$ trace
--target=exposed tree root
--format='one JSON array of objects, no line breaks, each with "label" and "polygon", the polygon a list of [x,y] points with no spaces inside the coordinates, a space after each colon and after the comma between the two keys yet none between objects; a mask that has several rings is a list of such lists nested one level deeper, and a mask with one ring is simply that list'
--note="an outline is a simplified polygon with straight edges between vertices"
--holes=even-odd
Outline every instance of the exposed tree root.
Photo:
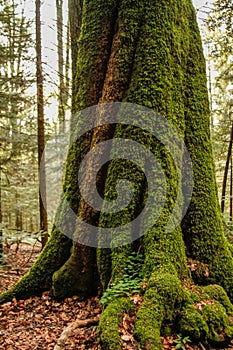
[{"label": "exposed tree root", "polygon": [[135,335],[144,349],[149,349],[153,350],[162,348],[161,340],[160,338],[162,325],[164,324],[164,321],[172,321],[176,310],[181,307],[182,302],[184,299],[184,292],[179,278],[174,273],[174,275],[165,271],[159,271],[159,273],[152,274],[145,293],[144,300],[137,314],[137,320],[135,326]]},{"label": "exposed tree root", "polygon": [[122,344],[120,339],[119,330],[119,325],[120,325],[123,313],[129,313],[134,308],[134,304],[130,299],[126,298],[119,298],[108,305],[104,311],[100,320],[99,326],[100,334],[101,346],[103,350],[122,350]]},{"label": "exposed tree root", "polygon": [[[162,349],[161,336],[174,333],[180,333],[184,336],[188,336],[193,341],[197,343],[201,341],[207,344],[215,344],[218,348],[228,343],[233,336],[233,307],[226,293],[223,288],[217,285],[212,285],[205,287],[188,287],[182,284],[177,275],[169,272],[162,267],[157,273],[153,273],[148,283],[142,304],[136,314],[136,321],[134,329],[135,339],[139,342],[142,349],[151,350],[155,350]],[[118,299],[108,305],[104,311],[100,323],[100,331],[103,350],[122,349],[118,328],[121,322],[121,316],[126,309],[133,309],[129,299]]]},{"label": "exposed tree root", "polygon": [[99,314],[98,316],[87,319],[81,320],[79,319],[73,322],[68,326],[64,329],[60,337],[57,342],[56,347],[55,345],[54,350],[61,350],[64,348],[67,338],[73,333],[75,329],[89,326],[98,324],[100,318]]}]

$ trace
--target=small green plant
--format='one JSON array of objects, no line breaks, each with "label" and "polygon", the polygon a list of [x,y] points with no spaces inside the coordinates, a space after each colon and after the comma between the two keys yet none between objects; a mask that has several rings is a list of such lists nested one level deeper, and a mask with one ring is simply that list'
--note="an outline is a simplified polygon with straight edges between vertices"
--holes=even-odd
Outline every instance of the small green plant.
[{"label": "small green plant", "polygon": [[176,344],[175,348],[178,349],[180,349],[185,350],[186,348],[185,346],[187,342],[190,342],[190,340],[188,336],[187,336],[183,338],[182,335],[177,335],[177,339],[174,340],[174,344],[175,342]]},{"label": "small green plant", "polygon": [[100,301],[100,305],[106,306],[110,302],[114,300],[115,298],[123,296],[128,296],[139,293],[141,288],[140,284],[142,280],[142,267],[143,259],[142,255],[134,252],[128,257],[127,261],[126,266],[123,277],[117,284],[112,283],[108,289],[104,292]]}]

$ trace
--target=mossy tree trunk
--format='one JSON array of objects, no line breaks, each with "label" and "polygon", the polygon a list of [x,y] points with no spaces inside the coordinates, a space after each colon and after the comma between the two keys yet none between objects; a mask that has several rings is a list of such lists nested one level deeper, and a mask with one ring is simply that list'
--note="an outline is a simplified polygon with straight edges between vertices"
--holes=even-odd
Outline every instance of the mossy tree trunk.
[{"label": "mossy tree trunk", "polygon": [[[166,150],[144,131],[125,125],[98,127],[87,133],[73,144],[68,153],[64,186],[64,196],[74,211],[84,220],[99,227],[120,226],[139,213],[146,198],[144,176],[135,165],[113,160],[105,170],[104,181],[97,178],[97,182],[104,188],[106,197],[113,198],[116,184],[123,172],[125,177],[135,182],[135,193],[129,208],[132,212],[107,216],[90,208],[81,197],[77,179],[78,169],[85,154],[98,143],[113,138],[130,138],[148,147],[159,159],[165,174],[167,186],[167,200],[160,217],[143,237],[125,246],[111,249],[97,249],[74,242],[54,227],[49,241],[29,273],[7,292],[1,295],[0,300],[5,301],[13,297],[20,298],[51,288],[55,297],[59,299],[75,294],[85,297],[97,294],[98,288],[106,289],[110,280],[116,284],[122,279],[129,255],[140,250],[144,260],[142,268],[144,283],[143,301],[138,311],[134,331],[135,337],[145,349],[161,349],[160,335],[175,331],[189,336],[193,339],[220,342],[229,340],[233,334],[232,318],[233,284],[233,260],[223,231],[216,187],[209,128],[209,110],[204,57],[194,9],[190,0],[167,1],[125,0],[90,0],[82,2],[82,19],[72,23],[82,23],[78,46],[73,85],[73,112],[102,103],[124,101],[148,107],[165,116],[174,126],[185,141],[192,159],[194,178],[193,196],[187,213],[181,225],[170,233],[165,230],[177,196],[178,186],[174,163]],[[121,315],[135,307],[126,296],[112,301],[105,309],[100,324],[102,349],[122,349],[122,344],[118,332]],[[63,230],[75,235],[81,234],[80,228],[66,220]],[[63,197],[57,212],[58,221],[69,214]],[[75,128],[76,118],[71,119],[71,128]],[[188,268],[187,259],[191,267],[192,276]]]}]

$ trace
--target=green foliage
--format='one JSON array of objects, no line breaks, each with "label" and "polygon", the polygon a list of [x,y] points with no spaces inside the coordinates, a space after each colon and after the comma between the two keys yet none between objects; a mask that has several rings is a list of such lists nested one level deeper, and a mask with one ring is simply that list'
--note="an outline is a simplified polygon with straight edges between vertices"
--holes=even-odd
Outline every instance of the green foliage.
[{"label": "green foliage", "polygon": [[185,346],[187,342],[190,342],[190,340],[188,336],[184,337],[181,335],[177,335],[177,339],[174,340],[174,344],[175,342],[176,344],[175,348],[178,349],[180,349],[185,350]]},{"label": "green foliage", "polygon": [[227,54],[232,54],[232,30],[233,24],[232,20],[233,2],[232,0],[215,0],[213,5],[213,9],[210,13],[207,21],[207,25],[210,32],[212,41],[214,45],[213,53],[216,57],[223,58]]},{"label": "green foliage", "polygon": [[126,266],[123,277],[118,283],[112,283],[108,289],[104,292],[102,297],[100,300],[100,304],[105,306],[106,305],[115,299],[119,297],[129,296],[134,294],[138,294],[141,288],[140,284],[142,280],[142,267],[143,259],[142,255],[132,252],[127,261]]}]

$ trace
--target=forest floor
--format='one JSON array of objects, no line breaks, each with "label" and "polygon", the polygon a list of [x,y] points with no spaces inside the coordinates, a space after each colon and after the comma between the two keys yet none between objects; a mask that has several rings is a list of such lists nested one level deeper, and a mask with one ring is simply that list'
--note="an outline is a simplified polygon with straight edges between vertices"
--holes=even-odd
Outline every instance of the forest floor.
[{"label": "forest floor", "polygon": [[[0,350],[70,350],[74,349],[79,350],[101,350],[98,338],[98,323],[102,310],[97,297],[92,298],[85,302],[79,300],[78,297],[67,298],[62,302],[58,302],[52,299],[49,292],[45,292],[41,297],[32,297],[26,300],[18,300],[14,299],[10,302],[0,305]],[[5,257],[5,261],[4,265],[0,265],[0,293],[6,290],[12,285],[23,275],[27,272],[40,252],[40,245],[20,244],[17,251],[15,245],[4,249]],[[135,319],[135,315],[123,315],[121,327],[119,329],[124,350],[140,350],[133,338],[133,323]],[[163,349],[171,350],[175,350],[174,336],[171,336],[166,338],[162,338],[163,345]],[[207,350],[202,344],[196,345],[186,344],[185,348],[191,350]],[[136,304],[140,297],[135,296]],[[233,344],[226,349],[233,349]]]}]

